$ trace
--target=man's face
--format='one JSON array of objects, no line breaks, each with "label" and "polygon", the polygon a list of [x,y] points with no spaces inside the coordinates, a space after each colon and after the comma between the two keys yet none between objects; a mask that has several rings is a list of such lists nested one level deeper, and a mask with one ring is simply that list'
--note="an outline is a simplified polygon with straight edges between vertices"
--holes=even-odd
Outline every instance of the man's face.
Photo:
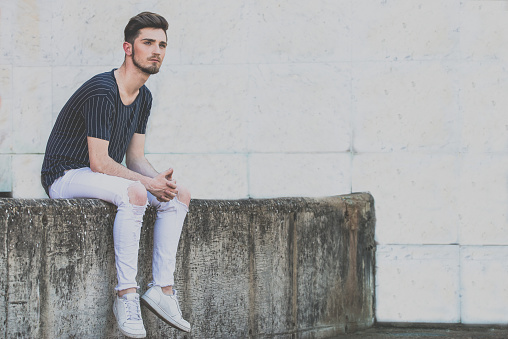
[{"label": "man's face", "polygon": [[162,29],[146,28],[142,28],[137,38],[135,39],[132,52],[132,59],[133,63],[138,69],[147,74],[157,74],[164,58],[167,44],[166,39],[166,35]]}]

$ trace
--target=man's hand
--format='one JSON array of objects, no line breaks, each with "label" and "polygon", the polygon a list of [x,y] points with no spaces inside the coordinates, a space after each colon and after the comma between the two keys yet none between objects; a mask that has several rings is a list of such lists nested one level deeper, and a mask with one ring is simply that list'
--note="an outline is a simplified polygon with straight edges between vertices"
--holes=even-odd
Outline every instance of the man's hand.
[{"label": "man's hand", "polygon": [[165,202],[172,200],[178,193],[178,189],[176,183],[176,181],[172,179],[173,169],[171,168],[167,170],[160,173],[152,179],[148,188],[146,189],[156,197],[158,201]]}]

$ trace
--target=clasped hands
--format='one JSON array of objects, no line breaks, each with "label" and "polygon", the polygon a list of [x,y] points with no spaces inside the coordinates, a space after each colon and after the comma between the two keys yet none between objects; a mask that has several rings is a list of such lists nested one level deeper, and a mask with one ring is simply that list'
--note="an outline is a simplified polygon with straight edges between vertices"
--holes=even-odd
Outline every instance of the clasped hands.
[{"label": "clasped hands", "polygon": [[173,169],[171,168],[167,170],[160,173],[152,179],[150,187],[148,190],[156,197],[158,201],[162,202],[166,202],[171,200],[178,195],[178,188],[175,180],[172,179]]}]

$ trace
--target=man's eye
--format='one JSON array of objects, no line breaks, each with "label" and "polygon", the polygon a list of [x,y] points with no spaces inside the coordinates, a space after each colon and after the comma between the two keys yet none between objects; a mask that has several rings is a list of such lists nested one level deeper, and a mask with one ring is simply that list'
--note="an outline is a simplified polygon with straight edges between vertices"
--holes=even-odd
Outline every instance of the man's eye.
[{"label": "man's eye", "polygon": [[152,43],[148,41],[143,42],[147,45],[150,45]]},{"label": "man's eye", "polygon": [[161,50],[162,49],[165,49],[166,47],[166,45],[160,45]]}]

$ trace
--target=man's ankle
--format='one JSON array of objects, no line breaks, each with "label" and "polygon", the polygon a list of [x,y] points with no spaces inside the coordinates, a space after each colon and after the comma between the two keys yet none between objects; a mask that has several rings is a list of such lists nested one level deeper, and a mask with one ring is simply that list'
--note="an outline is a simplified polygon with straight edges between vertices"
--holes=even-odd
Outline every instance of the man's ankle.
[{"label": "man's ankle", "polygon": [[130,293],[134,293],[136,292],[136,288],[129,288],[127,289],[121,290],[117,292],[118,296],[118,297],[122,297],[125,294]]},{"label": "man's ankle", "polygon": [[173,295],[173,292],[172,285],[168,285],[170,286],[161,287],[162,292],[166,295]]}]

